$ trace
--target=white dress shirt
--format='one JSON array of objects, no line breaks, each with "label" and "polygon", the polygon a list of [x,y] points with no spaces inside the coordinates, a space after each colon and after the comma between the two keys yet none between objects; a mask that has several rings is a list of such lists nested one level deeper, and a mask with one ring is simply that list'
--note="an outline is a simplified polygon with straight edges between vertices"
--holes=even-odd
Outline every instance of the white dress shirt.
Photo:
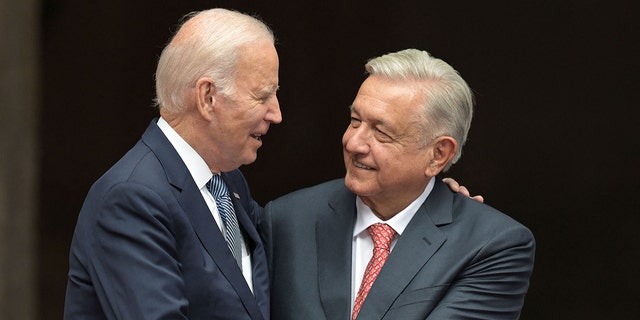
[{"label": "white dress shirt", "polygon": [[376,223],[385,223],[392,227],[397,234],[391,245],[391,252],[397,241],[417,211],[424,202],[432,190],[435,184],[434,178],[432,178],[421,195],[404,209],[391,218],[385,221],[378,218],[368,206],[357,196],[356,203],[357,216],[353,232],[352,247],[352,287],[351,310],[353,310],[354,301],[361,284],[367,265],[373,254],[373,241],[368,231],[368,227]]},{"label": "white dress shirt", "polygon": [[[218,227],[224,236],[225,230],[213,196],[208,190],[206,185],[211,179],[213,175],[210,169],[204,160],[161,116],[157,123],[157,125],[164,134],[177,152],[192,176],[196,185],[200,190],[203,198],[212,214],[215,221]],[[251,257],[248,252],[244,239],[241,236],[242,260],[242,273],[250,288],[253,292],[252,275],[252,268]]]}]

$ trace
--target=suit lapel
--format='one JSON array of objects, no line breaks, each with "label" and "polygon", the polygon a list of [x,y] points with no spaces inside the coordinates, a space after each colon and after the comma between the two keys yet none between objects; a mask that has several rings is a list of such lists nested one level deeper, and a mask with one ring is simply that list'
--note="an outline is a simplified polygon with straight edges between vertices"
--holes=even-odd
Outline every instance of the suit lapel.
[{"label": "suit lapel", "polygon": [[[237,283],[241,283],[245,281],[232,255],[222,234],[214,220],[209,209],[203,201],[201,193],[195,186],[195,184],[186,184],[178,200],[191,221],[193,227],[200,240],[207,251],[222,271],[239,293],[242,291],[237,287]],[[243,280],[241,282],[236,281]]]},{"label": "suit lapel", "polygon": [[350,319],[351,296],[352,234],[356,216],[355,205],[355,196],[347,192],[343,192],[329,204],[330,212],[319,217],[316,226],[318,273],[318,283],[320,295],[327,319]]},{"label": "suit lapel", "polygon": [[253,319],[263,319],[256,305],[255,299],[250,290],[228,247],[224,238],[191,175],[175,149],[157,126],[155,118],[143,135],[143,140],[155,154],[165,169],[168,180],[178,191],[177,199],[191,223],[194,230],[205,249],[236,291]]},{"label": "suit lapel", "polygon": [[194,183],[190,183],[183,191],[180,198],[178,200],[191,221],[194,229],[204,247],[229,282],[234,288],[244,305],[247,311],[251,314],[253,319],[262,319],[256,306],[256,300],[249,288],[244,277],[228,247],[224,238],[213,218],[209,209],[204,202],[199,189],[197,189]]},{"label": "suit lapel", "polygon": [[438,225],[451,223],[451,205],[452,201],[450,192],[446,186],[440,182],[440,177],[435,177],[436,185],[427,199],[416,213],[399,239],[373,285],[361,309],[358,318],[367,319],[382,319],[396,299],[442,245],[446,240],[444,233],[439,230]]},{"label": "suit lapel", "polygon": [[[241,230],[245,236],[245,243],[252,258],[253,291],[255,299],[259,304],[264,314],[268,314],[269,308],[269,281],[268,268],[265,257],[266,253],[260,236],[256,228],[256,223],[252,222],[249,212],[245,212],[245,206],[241,203],[253,201],[248,193],[241,187],[245,186],[244,181],[238,178],[234,178],[230,173],[223,173],[222,177],[227,186]],[[261,208],[256,208],[256,210],[261,210]],[[262,214],[260,212],[253,214]],[[248,209],[251,210],[251,205]]]}]

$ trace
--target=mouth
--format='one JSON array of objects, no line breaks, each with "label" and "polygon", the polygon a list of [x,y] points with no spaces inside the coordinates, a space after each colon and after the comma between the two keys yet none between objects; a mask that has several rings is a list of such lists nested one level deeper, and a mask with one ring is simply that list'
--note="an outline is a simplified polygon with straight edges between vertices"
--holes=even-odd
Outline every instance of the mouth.
[{"label": "mouth", "polygon": [[355,167],[367,170],[373,170],[373,168],[367,166],[359,162],[355,161],[353,161],[353,164]]},{"label": "mouth", "polygon": [[252,137],[257,140],[260,141],[261,141],[262,134],[251,134],[251,138]]}]

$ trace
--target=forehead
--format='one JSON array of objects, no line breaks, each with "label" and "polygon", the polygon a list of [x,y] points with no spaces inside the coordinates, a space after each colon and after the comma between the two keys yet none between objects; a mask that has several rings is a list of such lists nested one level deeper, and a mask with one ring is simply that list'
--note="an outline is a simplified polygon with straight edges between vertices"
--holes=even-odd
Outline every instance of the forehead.
[{"label": "forehead", "polygon": [[279,60],[278,55],[273,43],[265,41],[263,42],[255,43],[241,47],[238,55],[237,70],[236,70],[238,77],[252,77],[250,78],[260,77],[266,81],[278,81]]},{"label": "forehead", "polygon": [[423,101],[424,97],[418,82],[411,80],[393,80],[378,76],[369,76],[362,84],[353,103],[353,111],[364,116],[375,118],[390,118],[390,120],[395,118],[402,119],[413,118],[419,111],[419,107]]}]

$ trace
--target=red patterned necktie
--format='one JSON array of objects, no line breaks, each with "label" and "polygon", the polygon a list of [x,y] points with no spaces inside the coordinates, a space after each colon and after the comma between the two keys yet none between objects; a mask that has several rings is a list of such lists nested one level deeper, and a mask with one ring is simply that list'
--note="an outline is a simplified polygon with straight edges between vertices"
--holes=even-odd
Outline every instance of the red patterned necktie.
[{"label": "red patterned necktie", "polygon": [[390,253],[390,245],[396,233],[389,225],[381,223],[377,223],[370,226],[368,229],[374,244],[373,255],[366,268],[362,282],[356,297],[352,316],[352,320],[356,319],[362,305],[373,284],[376,279],[379,272],[386,261]]}]

